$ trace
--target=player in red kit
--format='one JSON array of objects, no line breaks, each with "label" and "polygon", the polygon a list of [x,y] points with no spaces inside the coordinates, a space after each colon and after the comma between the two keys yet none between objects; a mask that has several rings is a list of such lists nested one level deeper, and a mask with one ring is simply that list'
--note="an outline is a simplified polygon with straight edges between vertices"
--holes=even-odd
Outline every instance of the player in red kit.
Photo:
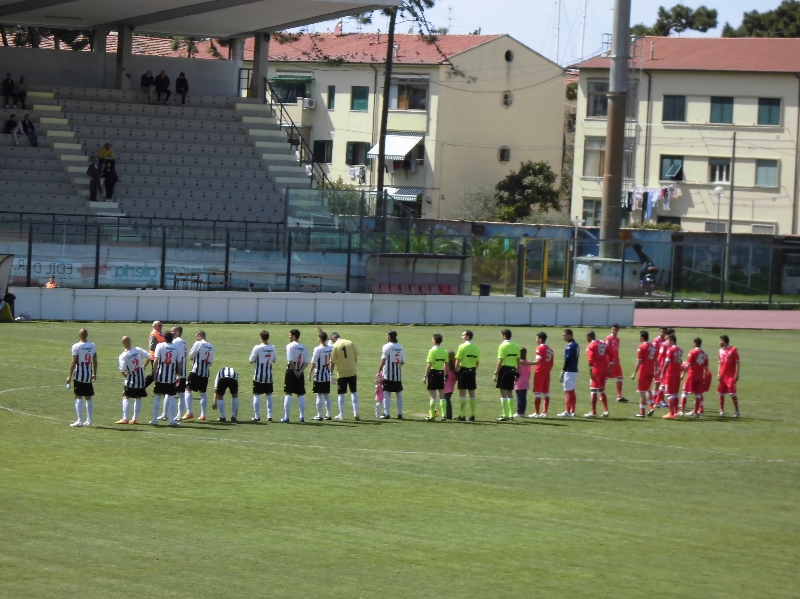
[{"label": "player in red kit", "polygon": [[616,378],[617,402],[626,403],[629,401],[622,396],[623,378],[623,373],[621,368],[620,355],[620,341],[618,334],[620,328],[618,324],[613,324],[611,328],[611,333],[606,337],[605,342],[609,359],[609,378]]},{"label": "player in red kit", "polygon": [[608,404],[605,392],[605,386],[609,371],[609,360],[606,346],[604,342],[596,339],[595,331],[590,331],[587,335],[587,357],[590,370],[590,383],[591,411],[583,416],[589,418],[597,418],[596,407],[597,401],[599,393],[604,408],[603,417],[609,417]]},{"label": "player in red kit", "polygon": [[651,388],[655,377],[656,359],[656,350],[654,345],[649,342],[649,333],[646,331],[640,331],[640,338],[641,343],[637,349],[637,361],[634,371],[631,376],[631,380],[635,380],[638,372],[638,378],[637,391],[640,395],[639,412],[635,417],[644,418],[648,415],[652,415],[653,411],[651,406],[649,414],[644,413],[647,405],[652,403],[652,395]]},{"label": "player in red kit", "polygon": [[[666,388],[664,378],[664,361],[666,356],[666,352],[668,348],[667,340],[668,336],[675,333],[674,329],[661,327],[659,336],[654,343],[656,346],[656,379],[657,393],[653,400],[655,407],[668,407],[665,400],[666,394]],[[659,337],[662,340],[659,342]]]},{"label": "player in red kit", "polygon": [[694,347],[689,353],[686,361],[683,365],[684,374],[686,374],[686,378],[681,399],[680,411],[678,412],[678,416],[683,416],[685,412],[688,395],[693,394],[695,399],[694,408],[688,415],[695,418],[699,418],[703,403],[703,396],[708,365],[708,358],[706,353],[701,349],[702,339],[698,337],[694,339]]},{"label": "player in red kit", "polygon": [[673,419],[678,417],[678,396],[680,392],[680,385],[683,371],[682,356],[682,349],[677,346],[677,340],[675,334],[670,334],[667,338],[667,347],[663,366],[662,387],[666,387],[666,394],[669,406],[669,413],[663,416],[663,418]]},{"label": "player in red kit", "polygon": [[[550,398],[549,392],[550,388],[550,377],[553,366],[553,360],[554,354],[552,349],[546,345],[547,335],[544,331],[537,334],[537,347],[534,362],[533,389],[535,405],[535,413],[529,415],[530,418],[546,418],[549,406]],[[544,397],[544,404],[543,409],[540,413],[542,394]]]},{"label": "player in red kit", "polygon": [[719,395],[720,417],[724,417],[724,397],[726,393],[730,395],[735,409],[733,418],[738,418],[740,414],[736,386],[739,378],[740,366],[738,350],[733,346],[730,345],[730,341],[728,335],[722,335],[720,340],[718,380],[719,382],[717,391]]}]

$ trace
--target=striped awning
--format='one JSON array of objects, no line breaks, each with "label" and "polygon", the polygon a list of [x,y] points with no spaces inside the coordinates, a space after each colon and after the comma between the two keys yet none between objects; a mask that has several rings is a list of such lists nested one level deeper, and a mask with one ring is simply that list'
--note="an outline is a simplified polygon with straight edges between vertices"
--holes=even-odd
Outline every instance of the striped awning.
[{"label": "striped awning", "polygon": [[[390,160],[404,160],[408,154],[417,144],[423,140],[423,136],[417,135],[399,135],[389,134],[386,136],[385,155],[385,159]],[[368,153],[368,157],[375,158],[379,156],[379,144],[376,144]]]},{"label": "striped awning", "polygon": [[[386,187],[385,190],[388,196],[395,201],[408,202],[415,202],[421,193],[425,192],[423,188],[402,188]],[[370,191],[370,197],[374,198],[376,195],[376,191]]]}]

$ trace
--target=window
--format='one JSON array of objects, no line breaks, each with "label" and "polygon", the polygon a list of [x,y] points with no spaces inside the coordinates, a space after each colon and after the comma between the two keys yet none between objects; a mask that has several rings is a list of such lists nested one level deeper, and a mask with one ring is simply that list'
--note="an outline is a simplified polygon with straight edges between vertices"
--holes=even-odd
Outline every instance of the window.
[{"label": "window", "polygon": [[313,160],[318,163],[323,163],[328,164],[332,163],[332,156],[333,140],[315,140],[313,143]]},{"label": "window", "polygon": [[501,103],[505,108],[510,107],[513,103],[514,98],[513,97],[513,93],[510,91],[504,91],[501,96]]},{"label": "window", "polygon": [[686,100],[685,96],[665,95],[663,103],[662,122],[686,122]]},{"label": "window", "polygon": [[509,162],[511,159],[511,152],[510,148],[506,147],[500,147],[498,154],[498,158],[500,162]]},{"label": "window", "polygon": [[704,231],[712,233],[725,233],[727,230],[727,223],[723,221],[705,221],[704,226]]},{"label": "window", "polygon": [[310,80],[275,79],[270,81],[271,86],[275,93],[277,100],[284,104],[296,104],[298,99],[310,97]]},{"label": "window", "polygon": [[761,187],[778,187],[778,160],[756,160],[756,178],[755,185]]},{"label": "window", "polygon": [[722,182],[730,182],[730,166],[731,162],[729,158],[709,158],[709,182],[713,183]]},{"label": "window", "polygon": [[253,69],[249,69],[241,68],[239,71],[239,97],[248,97],[250,88]]},{"label": "window", "polygon": [[598,199],[594,200],[590,200],[584,199],[583,204],[583,214],[584,226],[589,227],[600,226],[601,208],[601,200]]},{"label": "window", "polygon": [[781,100],[778,98],[759,98],[758,115],[758,125],[780,125]]},{"label": "window", "polygon": [[353,86],[351,90],[351,110],[356,111],[369,111],[369,87],[365,86]]},{"label": "window", "polygon": [[608,109],[608,81],[588,81],[588,111],[587,116],[592,117],[606,117]]},{"label": "window", "polygon": [[683,157],[671,156],[661,156],[661,163],[660,180],[679,181],[683,181]]},{"label": "window", "polygon": [[[605,138],[586,138],[584,144],[584,156],[583,177],[602,178],[604,174],[605,158],[605,150],[606,142]],[[625,141],[625,148],[623,160],[623,178],[630,179],[631,175],[633,152],[633,139],[628,137]]]},{"label": "window", "polygon": [[751,230],[752,234],[762,234],[775,235],[775,225],[753,224]]},{"label": "window", "polygon": [[366,142],[347,142],[346,149],[346,165],[370,165],[370,159],[367,155],[371,147],[371,144]]},{"label": "window", "polygon": [[393,110],[427,110],[427,105],[428,83],[419,81],[396,81],[391,84],[390,91],[389,108]]},{"label": "window", "polygon": [[711,97],[711,110],[710,123],[733,124],[733,97]]},{"label": "window", "polygon": [[507,50],[504,55],[506,62],[513,62],[514,58],[514,54],[511,50]]},{"label": "window", "polygon": [[335,98],[336,90],[335,86],[328,86],[327,103],[327,110],[335,110]]}]

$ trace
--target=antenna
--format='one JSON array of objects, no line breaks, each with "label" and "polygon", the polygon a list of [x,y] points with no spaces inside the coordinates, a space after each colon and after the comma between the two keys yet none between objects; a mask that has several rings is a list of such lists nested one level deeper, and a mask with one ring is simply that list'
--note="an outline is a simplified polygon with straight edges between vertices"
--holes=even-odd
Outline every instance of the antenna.
[{"label": "antenna", "polygon": [[448,32],[451,30],[452,26],[452,7],[448,7]]},{"label": "antenna", "polygon": [[560,56],[559,54],[560,38],[560,28],[561,6],[561,0],[557,0],[557,17],[556,21],[555,42],[555,61],[558,65]]},{"label": "antenna", "polygon": [[584,0],[583,10],[582,14],[581,31],[580,54],[580,61],[578,62],[583,62],[584,56],[585,29],[586,22],[587,6],[588,0]]}]

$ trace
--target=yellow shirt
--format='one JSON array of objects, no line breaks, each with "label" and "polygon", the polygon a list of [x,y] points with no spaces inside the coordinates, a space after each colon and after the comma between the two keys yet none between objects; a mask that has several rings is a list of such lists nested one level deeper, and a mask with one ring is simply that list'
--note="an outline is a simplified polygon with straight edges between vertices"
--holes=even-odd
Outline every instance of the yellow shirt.
[{"label": "yellow shirt", "polygon": [[459,362],[459,366],[465,368],[475,368],[481,357],[480,351],[477,346],[470,341],[468,341],[463,343],[459,346],[456,354],[456,358]]},{"label": "yellow shirt", "polygon": [[434,346],[428,351],[427,362],[431,364],[431,370],[435,370],[439,371],[444,369],[444,364],[448,362],[448,355],[447,351],[439,346]]},{"label": "yellow shirt", "polygon": [[498,360],[502,360],[502,366],[517,367],[520,351],[520,346],[513,342],[507,340],[500,344],[498,351]]},{"label": "yellow shirt", "polygon": [[98,158],[114,158],[114,153],[113,148],[109,148],[107,149],[103,146],[99,149],[98,154]]},{"label": "yellow shirt", "polygon": [[339,378],[345,378],[357,375],[357,359],[358,353],[356,348],[352,341],[341,338],[334,343],[331,358],[331,366],[336,368]]}]

